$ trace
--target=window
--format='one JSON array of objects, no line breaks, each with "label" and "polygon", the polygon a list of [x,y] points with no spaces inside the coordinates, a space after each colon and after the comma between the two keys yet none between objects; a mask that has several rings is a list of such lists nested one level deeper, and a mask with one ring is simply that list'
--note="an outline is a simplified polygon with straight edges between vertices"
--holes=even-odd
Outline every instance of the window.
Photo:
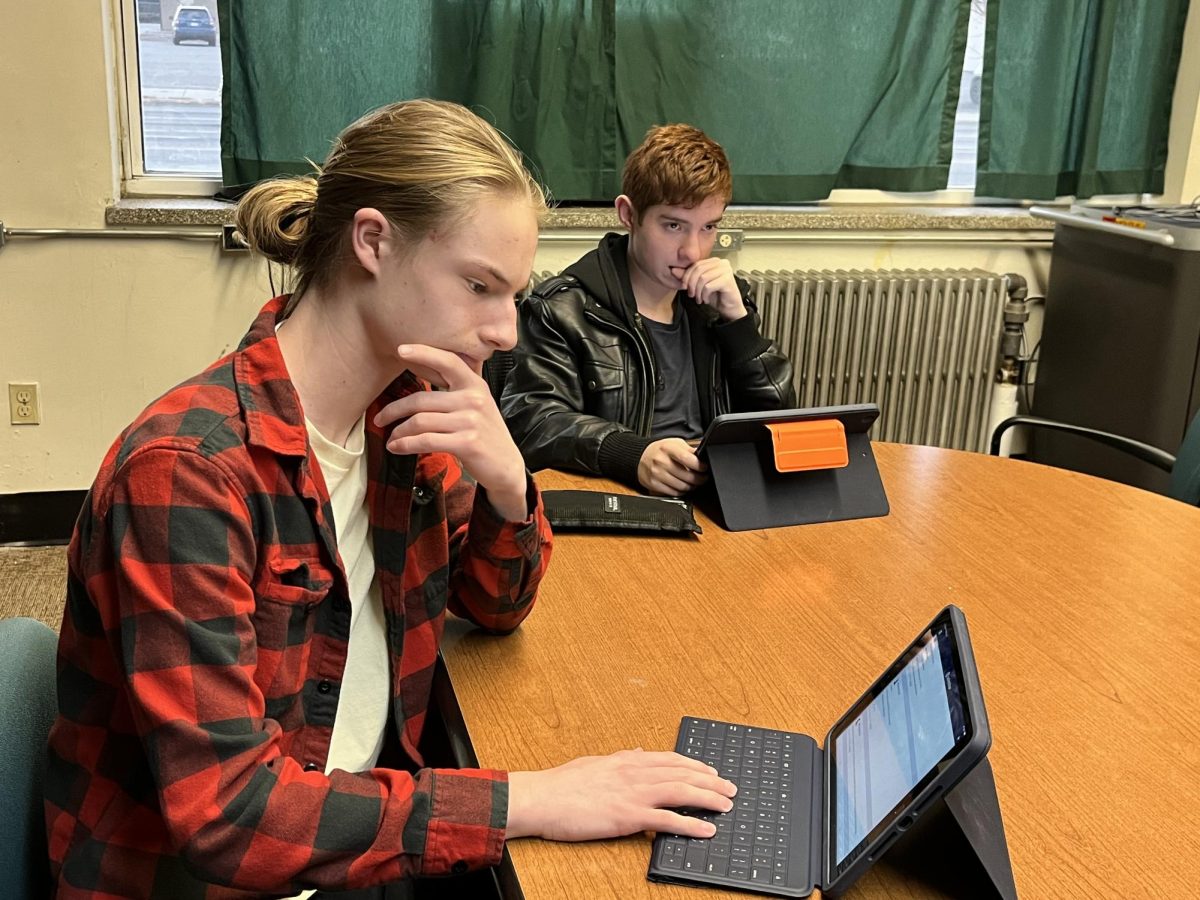
[{"label": "window", "polygon": [[971,9],[953,140],[953,154],[947,188],[951,190],[973,190],[975,186],[980,112],[982,74],[983,70],[986,11],[987,0],[972,0]]},{"label": "window", "polygon": [[[125,50],[125,185],[127,194],[167,194],[209,196],[220,188],[221,62],[215,0],[123,0],[120,5]],[[953,140],[953,156],[946,194],[884,194],[887,201],[970,202],[970,191],[974,189],[979,121],[986,0],[973,0]],[[862,202],[871,191],[835,191],[834,201]]]},{"label": "window", "polygon": [[215,0],[124,0],[120,6],[124,51],[125,185],[127,194],[210,195],[220,188],[221,61]]}]

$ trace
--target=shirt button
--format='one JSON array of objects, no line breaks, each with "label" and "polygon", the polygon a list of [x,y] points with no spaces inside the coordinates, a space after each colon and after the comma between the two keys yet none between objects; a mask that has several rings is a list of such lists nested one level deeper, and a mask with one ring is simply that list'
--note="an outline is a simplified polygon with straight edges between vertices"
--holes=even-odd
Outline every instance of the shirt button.
[{"label": "shirt button", "polygon": [[332,689],[332,684],[327,680],[322,680],[317,687],[318,691],[323,694],[328,694]]},{"label": "shirt button", "polygon": [[459,860],[454,863],[451,867],[451,873],[457,875],[465,874],[468,870],[468,866],[465,861]]},{"label": "shirt button", "polygon": [[310,762],[304,765],[303,770],[306,772],[318,771],[320,767],[316,763]]},{"label": "shirt button", "polygon": [[596,383],[594,380],[590,380],[589,379],[588,384],[589,389],[594,390],[596,387]]}]

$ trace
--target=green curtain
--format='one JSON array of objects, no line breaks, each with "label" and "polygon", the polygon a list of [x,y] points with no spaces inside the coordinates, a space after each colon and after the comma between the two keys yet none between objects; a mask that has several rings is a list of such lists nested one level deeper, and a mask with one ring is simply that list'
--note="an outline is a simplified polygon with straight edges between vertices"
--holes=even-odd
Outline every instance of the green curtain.
[{"label": "green curtain", "polygon": [[726,147],[735,175],[735,201],[764,203],[822,199],[834,188],[870,188],[899,191],[944,190],[948,179],[954,122],[970,12],[970,0],[724,0],[617,0],[616,97],[622,149],[636,147],[650,125],[673,121],[689,122],[703,129]]},{"label": "green curtain", "polygon": [[428,96],[431,92],[432,14],[439,0],[357,0],[333,3],[322,0],[290,0],[286,3],[217,0],[223,73],[221,145],[223,183],[228,187],[250,184],[277,174],[312,173],[308,160],[323,162],[336,135],[354,119],[369,110],[405,96]]},{"label": "green curtain", "polygon": [[700,126],[725,146],[734,169],[736,202],[767,203],[820,199],[835,187],[866,187],[903,191],[939,190],[945,186],[971,0],[454,0],[343,0],[337,3],[297,0],[285,4],[218,1],[223,67],[222,166],[227,187],[249,183],[274,174],[310,170],[306,157],[320,162],[337,132],[361,112],[398,98],[430,96],[461,102],[484,115],[515,140],[559,201],[609,201],[618,190],[623,160],[651,124],[684,121]]},{"label": "green curtain", "polygon": [[612,37],[613,10],[611,0],[441,0],[435,4],[434,47],[435,95],[467,105],[501,128],[526,157],[555,197],[567,199],[607,199],[613,180],[613,167],[624,159],[617,144],[616,109],[612,87],[613,54]]},{"label": "green curtain", "polygon": [[1189,0],[988,0],[976,196],[1038,199],[1116,193],[1162,193],[1171,103]]}]

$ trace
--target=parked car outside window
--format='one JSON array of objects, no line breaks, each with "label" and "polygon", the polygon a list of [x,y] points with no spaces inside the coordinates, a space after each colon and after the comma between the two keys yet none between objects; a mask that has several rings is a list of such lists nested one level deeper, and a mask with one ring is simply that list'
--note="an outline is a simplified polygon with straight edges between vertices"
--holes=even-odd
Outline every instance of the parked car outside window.
[{"label": "parked car outside window", "polygon": [[210,46],[215,46],[217,39],[215,23],[208,9],[201,6],[180,6],[176,11],[173,21],[173,43],[178,45],[185,41],[202,41]]}]

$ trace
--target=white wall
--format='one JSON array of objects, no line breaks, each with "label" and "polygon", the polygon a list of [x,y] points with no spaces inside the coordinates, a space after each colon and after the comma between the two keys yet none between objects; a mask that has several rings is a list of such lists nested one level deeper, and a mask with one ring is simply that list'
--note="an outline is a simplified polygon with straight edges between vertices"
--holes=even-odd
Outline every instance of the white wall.
[{"label": "white wall", "polygon": [[[90,484],[104,451],[121,428],[152,398],[234,346],[269,292],[264,265],[243,255],[222,255],[214,243],[182,240],[85,239],[14,239],[0,249],[0,382],[34,381],[40,384],[42,425],[9,426],[6,407],[0,411],[0,493],[85,488]],[[0,37],[0,220],[10,227],[103,227],[104,208],[119,194],[119,160],[114,93],[119,56],[110,1],[74,4],[68,16],[61,4],[20,3],[6,1]],[[1044,288],[1049,261],[1048,250],[962,244],[911,244],[863,234],[860,243],[752,243],[733,256],[737,268],[972,267],[1025,274],[1035,292]],[[1195,91],[1191,92],[1192,113],[1179,129],[1188,133],[1178,185],[1200,194],[1200,136],[1196,135]],[[559,269],[593,246],[597,232],[574,243],[546,242],[539,253],[536,269]],[[1193,5],[1185,63],[1191,78],[1200,70],[1200,14]]]}]

